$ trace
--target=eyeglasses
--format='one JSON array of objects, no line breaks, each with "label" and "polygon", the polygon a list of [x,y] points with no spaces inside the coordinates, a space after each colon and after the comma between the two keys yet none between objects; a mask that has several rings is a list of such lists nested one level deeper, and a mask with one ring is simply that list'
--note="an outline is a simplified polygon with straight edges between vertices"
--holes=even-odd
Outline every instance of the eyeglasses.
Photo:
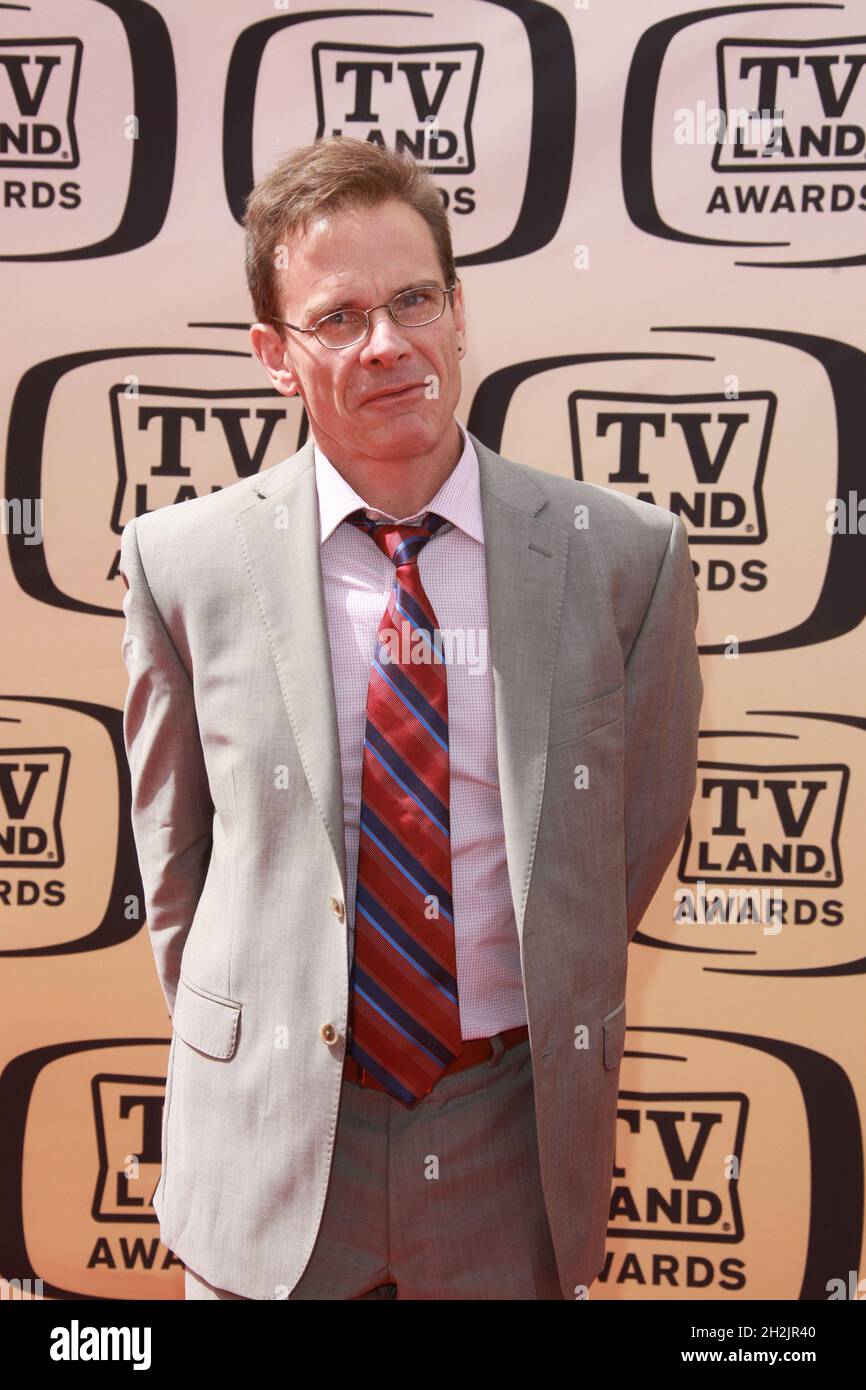
[{"label": "eyeglasses", "polygon": [[377,308],[387,308],[392,319],[400,326],[413,327],[429,324],[441,317],[445,310],[446,296],[450,296],[453,309],[453,293],[457,283],[456,278],[445,290],[437,285],[422,285],[402,291],[385,304],[374,306],[368,310],[348,309],[335,311],[322,317],[309,328],[303,328],[280,319],[275,320],[296,331],[307,334],[313,333],[324,347],[332,349],[346,348],[367,338],[371,327],[370,315]]}]

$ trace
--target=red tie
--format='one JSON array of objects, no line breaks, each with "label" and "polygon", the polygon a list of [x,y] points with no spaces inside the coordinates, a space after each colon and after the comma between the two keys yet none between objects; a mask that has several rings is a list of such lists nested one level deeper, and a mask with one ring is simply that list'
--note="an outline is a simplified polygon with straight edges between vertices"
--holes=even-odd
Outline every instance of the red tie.
[{"label": "red tie", "polygon": [[372,522],[360,510],[347,519],[368,534],[396,566],[394,584],[379,630],[369,683],[363,761],[353,963],[350,984],[351,1023],[349,1053],[408,1109],[430,1092],[444,1070],[463,1049],[459,1015],[451,874],[447,679],[437,620],[416,565],[420,550],[447,521],[429,512],[421,525]]}]

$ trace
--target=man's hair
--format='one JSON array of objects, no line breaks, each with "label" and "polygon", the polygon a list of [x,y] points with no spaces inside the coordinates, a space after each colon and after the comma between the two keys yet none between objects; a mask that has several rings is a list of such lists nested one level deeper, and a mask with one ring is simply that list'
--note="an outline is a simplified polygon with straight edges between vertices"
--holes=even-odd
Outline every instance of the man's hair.
[{"label": "man's hair", "polygon": [[246,230],[245,270],[256,322],[273,323],[283,340],[287,332],[279,321],[281,313],[276,270],[277,251],[297,233],[304,233],[313,219],[357,206],[375,207],[395,198],[418,212],[431,229],[445,286],[452,284],[456,276],[448,217],[436,185],[408,151],[392,152],[375,144],[349,137],[331,136],[296,149],[281,158],[270,172],[257,183],[246,200],[243,224]]}]

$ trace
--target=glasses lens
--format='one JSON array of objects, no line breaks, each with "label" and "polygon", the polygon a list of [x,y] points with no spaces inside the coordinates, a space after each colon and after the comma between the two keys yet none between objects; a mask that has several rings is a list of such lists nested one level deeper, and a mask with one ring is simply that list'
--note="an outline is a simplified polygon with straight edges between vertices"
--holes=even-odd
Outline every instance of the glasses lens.
[{"label": "glasses lens", "polygon": [[443,312],[445,294],[439,287],[419,287],[405,291],[392,301],[392,307],[398,322],[405,326],[416,326],[431,322]]},{"label": "glasses lens", "polygon": [[364,335],[366,327],[365,315],[353,310],[336,311],[318,323],[316,330],[319,340],[328,347],[337,348],[352,344]]}]

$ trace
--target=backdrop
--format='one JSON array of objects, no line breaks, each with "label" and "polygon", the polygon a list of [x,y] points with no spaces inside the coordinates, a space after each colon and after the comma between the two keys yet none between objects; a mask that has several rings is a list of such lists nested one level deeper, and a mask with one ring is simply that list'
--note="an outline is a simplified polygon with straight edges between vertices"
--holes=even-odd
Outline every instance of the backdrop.
[{"label": "backdrop", "polygon": [[0,775],[0,1276],[41,1282],[47,1298],[182,1298],[182,1269],[161,1243],[151,1200],[159,1172],[162,1095],[170,1029],[150,950],[129,816],[118,538],[129,517],[226,486],[293,453],[307,436],[300,403],[274,394],[249,348],[241,214],[245,193],[283,151],[334,131],[412,150],[431,172],[449,209],[469,318],[460,418],[494,450],[552,473],[579,477],[673,509],[687,526],[701,602],[699,627],[705,694],[696,798],[682,844],[630,950],[628,1016],[606,1266],[593,1299],[789,1299],[857,1296],[863,1234],[864,918],[866,755],[863,624],[866,187],[866,3],[696,5],[683,1],[447,0],[395,9],[239,0],[33,0],[0,6],[0,270],[6,326],[0,395],[6,419]]}]

